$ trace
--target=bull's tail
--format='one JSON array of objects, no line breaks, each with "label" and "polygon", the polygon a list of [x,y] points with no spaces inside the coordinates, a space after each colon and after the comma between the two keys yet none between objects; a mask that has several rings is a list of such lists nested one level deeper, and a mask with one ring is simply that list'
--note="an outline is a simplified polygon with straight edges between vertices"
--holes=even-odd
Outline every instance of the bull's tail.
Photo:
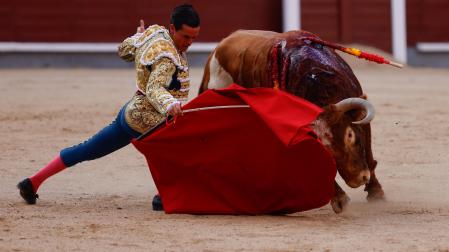
[{"label": "bull's tail", "polygon": [[200,94],[207,90],[208,88],[209,83],[210,79],[210,63],[211,59],[215,52],[215,50],[209,54],[208,59],[204,68],[203,76],[200,87],[199,88],[198,94]]}]

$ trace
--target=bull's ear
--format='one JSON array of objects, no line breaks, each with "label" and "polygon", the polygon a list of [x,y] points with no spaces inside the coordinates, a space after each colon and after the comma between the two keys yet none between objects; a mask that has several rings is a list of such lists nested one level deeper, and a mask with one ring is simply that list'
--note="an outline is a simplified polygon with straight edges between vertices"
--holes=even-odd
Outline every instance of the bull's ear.
[{"label": "bull's ear", "polygon": [[366,94],[362,94],[362,96],[361,94],[359,98],[366,100],[368,99],[367,95]]}]

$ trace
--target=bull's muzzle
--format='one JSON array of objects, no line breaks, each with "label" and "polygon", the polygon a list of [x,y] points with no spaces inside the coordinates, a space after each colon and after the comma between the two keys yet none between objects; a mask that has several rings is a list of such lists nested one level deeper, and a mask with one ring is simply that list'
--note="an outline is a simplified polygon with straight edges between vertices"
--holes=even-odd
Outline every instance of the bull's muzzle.
[{"label": "bull's muzzle", "polygon": [[349,186],[353,188],[357,188],[368,183],[370,179],[370,171],[368,170],[364,170],[359,173],[359,174],[356,178],[352,180],[347,183],[348,185]]}]

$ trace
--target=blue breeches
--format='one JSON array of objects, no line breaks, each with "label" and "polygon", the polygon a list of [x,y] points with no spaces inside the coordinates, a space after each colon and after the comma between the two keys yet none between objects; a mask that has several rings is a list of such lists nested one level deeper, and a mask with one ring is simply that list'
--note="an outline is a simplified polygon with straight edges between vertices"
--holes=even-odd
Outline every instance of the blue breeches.
[{"label": "blue breeches", "polygon": [[60,153],[61,158],[65,165],[69,167],[81,162],[88,160],[93,160],[105,156],[129,144],[133,138],[139,137],[140,133],[131,129],[125,120],[124,115],[125,106],[120,111],[116,119],[112,123],[101,130],[89,139],[77,145],[63,149]]}]

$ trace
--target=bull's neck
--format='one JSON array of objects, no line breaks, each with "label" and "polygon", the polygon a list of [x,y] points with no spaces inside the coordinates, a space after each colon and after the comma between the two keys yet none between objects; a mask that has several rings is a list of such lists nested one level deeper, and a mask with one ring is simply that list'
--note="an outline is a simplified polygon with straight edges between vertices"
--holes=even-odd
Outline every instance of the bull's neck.
[{"label": "bull's neck", "polygon": [[311,124],[312,129],[321,141],[323,145],[327,148],[331,148],[332,138],[332,133],[328,124],[322,117],[318,116]]}]

